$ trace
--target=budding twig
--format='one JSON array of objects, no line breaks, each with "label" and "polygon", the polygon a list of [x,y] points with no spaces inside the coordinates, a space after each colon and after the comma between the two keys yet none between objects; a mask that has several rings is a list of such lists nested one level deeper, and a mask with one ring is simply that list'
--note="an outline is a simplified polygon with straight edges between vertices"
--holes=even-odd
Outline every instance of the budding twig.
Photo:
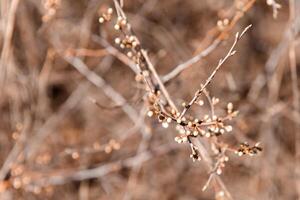
[{"label": "budding twig", "polygon": [[203,91],[212,80],[217,72],[224,63],[232,56],[236,53],[236,52],[235,48],[237,43],[242,37],[246,32],[252,25],[249,25],[243,30],[241,34],[240,35],[238,31],[236,34],[235,39],[231,47],[226,55],[223,59],[220,59],[218,64],[214,70],[203,85],[202,85],[200,89],[197,90],[192,100],[187,104],[182,112],[179,117],[180,120],[186,113],[189,109],[197,100],[202,93]]}]

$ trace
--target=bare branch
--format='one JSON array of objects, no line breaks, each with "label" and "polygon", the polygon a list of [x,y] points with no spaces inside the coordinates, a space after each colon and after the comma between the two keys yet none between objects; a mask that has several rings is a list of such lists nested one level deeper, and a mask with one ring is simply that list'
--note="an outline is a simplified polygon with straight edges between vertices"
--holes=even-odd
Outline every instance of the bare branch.
[{"label": "bare branch", "polygon": [[74,57],[65,57],[66,62],[67,61],[73,66],[82,74],[92,83],[96,86],[102,89],[106,95],[110,98],[118,105],[122,105],[122,108],[124,111],[130,118],[133,122],[137,120],[138,119],[138,115],[134,109],[130,106],[129,106],[124,98],[110,86],[98,75],[92,71],[90,71],[86,65],[81,61],[81,59]]},{"label": "bare branch", "polygon": [[238,41],[241,39],[244,34],[252,25],[248,25],[242,32],[242,34],[236,33],[235,39],[231,47],[226,55],[223,59],[220,59],[218,64],[214,70],[203,85],[201,87],[199,90],[197,90],[192,100],[187,104],[182,112],[179,117],[179,120],[183,117],[188,110],[197,100],[202,93],[203,91],[212,80],[217,72],[220,68],[228,59],[229,58],[234,55],[236,51],[234,50]]},{"label": "bare branch", "polygon": [[89,179],[102,177],[108,174],[119,170],[123,167],[133,167],[141,164],[146,162],[155,157],[160,155],[165,154],[181,146],[174,144],[166,144],[156,147],[150,151],[143,151],[132,157],[126,158],[126,159],[113,162],[106,164],[90,169],[77,170],[72,172],[62,172],[55,175],[48,176],[42,177],[36,180],[33,180],[31,184],[40,186],[55,185],[61,185],[74,180],[81,181]]},{"label": "bare branch", "polygon": [[190,67],[194,64],[198,62],[203,58],[207,56],[214,50],[218,47],[221,42],[220,40],[216,39],[213,43],[204,50],[202,51],[198,54],[185,62],[177,66],[170,72],[162,77],[162,81],[165,82],[167,82],[179,75],[181,72]]}]

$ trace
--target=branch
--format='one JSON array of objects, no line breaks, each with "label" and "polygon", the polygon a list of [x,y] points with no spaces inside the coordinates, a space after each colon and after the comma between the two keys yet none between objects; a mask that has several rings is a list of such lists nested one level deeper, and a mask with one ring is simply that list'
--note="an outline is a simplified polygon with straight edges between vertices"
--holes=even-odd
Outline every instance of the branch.
[{"label": "branch", "polygon": [[159,86],[168,103],[172,108],[173,109],[177,112],[177,109],[174,103],[170,97],[170,96],[163,83],[157,73],[154,67],[150,61],[150,60],[146,52],[147,51],[142,50],[142,55],[143,55],[145,59],[147,64],[148,64],[149,69],[158,83]]},{"label": "branch", "polygon": [[169,81],[179,75],[180,73],[194,64],[198,62],[203,58],[209,55],[221,42],[221,40],[216,39],[212,44],[195,56],[191,58],[185,62],[177,66],[170,72],[162,77],[162,79],[164,83]]},{"label": "branch", "polygon": [[224,63],[232,56],[236,53],[236,50],[234,50],[238,41],[241,39],[246,32],[252,25],[249,25],[243,30],[241,34],[240,35],[237,31],[234,42],[226,55],[223,59],[220,59],[218,64],[214,70],[203,85],[201,87],[199,90],[197,90],[192,100],[187,104],[182,112],[179,117],[179,120],[182,120],[181,119],[189,109],[197,100],[202,93],[203,91],[212,80],[217,72]]},{"label": "branch", "polygon": [[71,57],[65,56],[64,59],[68,62],[83,75],[85,76],[88,81],[89,81],[97,87],[102,89],[106,95],[110,98],[118,105],[122,105],[122,108],[124,112],[128,115],[133,122],[137,121],[139,119],[138,115],[134,109],[127,103],[123,96],[122,96],[117,92],[109,85],[98,75],[94,72],[89,70],[89,69],[81,59],[75,57]]},{"label": "branch", "polygon": [[[181,146],[174,144],[166,144],[156,147],[150,151],[144,151],[132,157],[127,158],[123,160],[120,160],[102,165],[91,169],[84,169],[67,173],[65,171],[57,173],[56,175],[52,175],[44,177],[41,177],[31,182],[32,185],[44,186],[51,185],[61,185],[71,181],[81,181],[89,179],[102,177],[108,174],[119,170],[125,167],[133,167],[139,165],[148,161],[156,156],[165,154]],[[33,171],[33,176],[36,175]],[[53,174],[52,172],[48,174]]]}]

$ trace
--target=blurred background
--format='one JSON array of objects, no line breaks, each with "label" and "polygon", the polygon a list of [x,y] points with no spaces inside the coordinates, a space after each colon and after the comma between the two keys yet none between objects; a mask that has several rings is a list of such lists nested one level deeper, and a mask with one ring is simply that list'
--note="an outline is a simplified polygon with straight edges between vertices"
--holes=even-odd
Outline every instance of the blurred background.
[{"label": "blurred background", "polygon": [[[209,175],[202,162],[194,162],[189,158],[190,150],[188,145],[175,143],[176,131],[174,127],[164,128],[154,119],[146,117],[143,101],[144,92],[136,81],[135,73],[128,66],[128,59],[114,43],[117,33],[112,22],[100,24],[98,19],[110,7],[114,8],[113,1],[97,0],[0,0],[0,41],[1,56],[0,67],[0,200],[21,199],[76,199],[80,200],[95,199],[164,199],[195,200],[227,199],[214,186],[202,191]],[[300,150],[299,131],[300,122],[299,107],[299,53],[300,2],[296,0],[285,1],[225,0],[124,0],[124,10],[132,27],[149,55],[159,75],[163,77],[178,66],[209,47],[223,31],[222,42],[207,55],[165,83],[167,89],[177,105],[192,98],[195,92],[211,73],[219,60],[225,56],[233,42],[235,33],[252,24],[251,28],[237,45],[237,52],[218,72],[208,88],[211,95],[221,99],[216,112],[223,112],[228,102],[233,102],[234,107],[239,110],[239,116],[232,122],[233,132],[224,139],[233,145],[247,141],[251,143],[260,142],[264,152],[254,157],[240,157],[228,154],[230,159],[221,176],[233,199],[244,200],[265,200],[269,199],[292,200],[299,199],[300,191],[299,154]],[[87,79],[83,71],[78,70],[78,66],[97,73],[96,81]],[[133,116],[129,116],[121,106],[125,102]],[[205,106],[195,114],[200,116],[210,108]],[[74,62],[70,57],[77,58]]]}]

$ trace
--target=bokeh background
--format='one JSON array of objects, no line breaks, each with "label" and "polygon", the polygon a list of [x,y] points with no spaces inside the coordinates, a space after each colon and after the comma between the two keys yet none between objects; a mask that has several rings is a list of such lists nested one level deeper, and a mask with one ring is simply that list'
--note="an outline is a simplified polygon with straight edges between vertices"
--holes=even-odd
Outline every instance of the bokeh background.
[{"label": "bokeh background", "polygon": [[[165,130],[155,119],[146,117],[142,99],[144,92],[135,80],[135,75],[126,63],[126,58],[120,60],[122,50],[115,46],[114,52],[108,45],[114,46],[114,38],[119,35],[113,28],[113,22],[98,24],[99,16],[109,7],[113,7],[113,1],[97,0],[1,0],[0,39],[1,54],[0,103],[0,199],[76,199],[80,200],[95,199],[164,199],[195,200],[226,199],[212,186],[203,192],[202,188],[209,176],[202,162],[192,162],[188,145],[175,143],[176,130],[173,126]],[[298,1],[277,1],[281,6],[275,19],[273,8],[266,3],[273,1],[233,0],[124,0],[124,10],[143,47],[148,50],[152,62],[161,77],[179,65],[208,47],[222,30],[219,21],[237,19],[221,44],[208,55],[166,83],[166,87],[177,105],[192,98],[194,93],[210,74],[220,59],[224,57],[233,41],[235,33],[252,24],[251,28],[238,44],[236,54],[226,62],[207,89],[211,95],[219,98],[218,111],[223,111],[229,101],[239,110],[239,116],[232,122],[234,132],[225,138],[232,146],[245,141],[254,144],[258,140],[263,148],[263,153],[253,157],[239,157],[229,154],[230,159],[221,177],[234,200],[265,200],[269,199],[292,200],[298,199],[300,194],[299,153],[299,88],[299,45],[298,37],[300,6]],[[103,80],[97,86],[75,69],[65,56],[76,57]],[[131,120],[121,108],[105,94],[112,90],[122,95],[129,105],[138,115],[138,121]],[[200,116],[209,109],[205,107],[195,113]],[[139,126],[140,122],[145,128],[144,135]],[[247,10],[241,10],[248,4]]]}]

